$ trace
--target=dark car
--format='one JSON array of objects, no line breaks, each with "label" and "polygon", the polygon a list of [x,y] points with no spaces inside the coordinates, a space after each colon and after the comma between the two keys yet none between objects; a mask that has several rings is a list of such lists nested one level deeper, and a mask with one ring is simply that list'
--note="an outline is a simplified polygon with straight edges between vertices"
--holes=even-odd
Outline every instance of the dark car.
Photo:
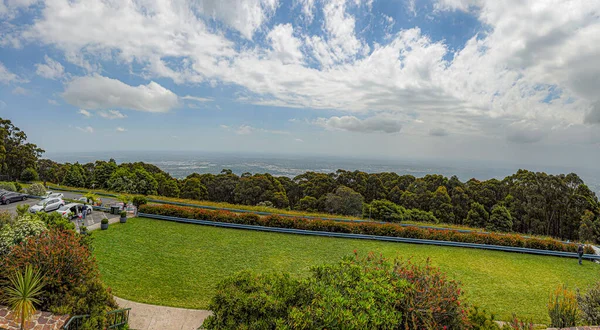
[{"label": "dark car", "polygon": [[27,195],[15,192],[8,192],[6,193],[1,195],[0,198],[0,203],[6,205],[12,203],[10,202],[24,201],[27,199]]}]

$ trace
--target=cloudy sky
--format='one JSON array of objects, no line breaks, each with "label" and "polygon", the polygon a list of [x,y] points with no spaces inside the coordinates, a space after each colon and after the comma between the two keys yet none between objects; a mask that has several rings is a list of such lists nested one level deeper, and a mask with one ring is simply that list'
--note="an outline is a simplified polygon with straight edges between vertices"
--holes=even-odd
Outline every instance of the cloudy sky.
[{"label": "cloudy sky", "polygon": [[205,0],[183,1],[143,0],[0,0],[0,117],[7,118],[26,131],[31,140],[49,151],[164,150],[232,151],[377,157],[497,160],[536,164],[595,166],[600,157],[600,0],[505,0]]}]

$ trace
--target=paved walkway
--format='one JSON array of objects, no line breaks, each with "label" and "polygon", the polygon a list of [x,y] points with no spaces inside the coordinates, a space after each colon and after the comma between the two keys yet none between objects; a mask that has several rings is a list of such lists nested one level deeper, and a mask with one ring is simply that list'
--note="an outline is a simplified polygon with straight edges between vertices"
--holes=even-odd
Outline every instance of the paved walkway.
[{"label": "paved walkway", "polygon": [[141,330],[195,330],[199,328],[203,322],[212,312],[205,310],[197,310],[160,306],[138,303],[119,298],[115,296],[115,299],[118,305],[123,308],[131,308],[129,322],[130,329]]}]

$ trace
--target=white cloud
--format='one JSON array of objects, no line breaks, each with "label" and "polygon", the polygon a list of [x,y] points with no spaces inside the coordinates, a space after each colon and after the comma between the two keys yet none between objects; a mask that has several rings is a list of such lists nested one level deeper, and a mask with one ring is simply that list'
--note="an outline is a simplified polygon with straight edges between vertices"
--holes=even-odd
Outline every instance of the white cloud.
[{"label": "white cloud", "polygon": [[117,127],[116,130],[118,132],[124,132],[128,131],[126,129],[121,127]]},{"label": "white cloud", "polygon": [[87,133],[94,133],[94,129],[90,126],[88,126],[83,128],[81,127],[77,127],[75,128],[82,132]]},{"label": "white cloud", "polygon": [[48,99],[48,103],[52,105],[59,105],[59,104],[56,100],[52,99]]},{"label": "white cloud", "polygon": [[89,118],[90,117],[93,115],[88,111],[84,109],[81,109],[77,112],[80,114],[84,116]]},{"label": "white cloud", "polygon": [[19,80],[17,75],[11,72],[6,68],[2,62],[0,62],[0,83],[2,83],[7,84],[11,82],[17,81]]},{"label": "white cloud", "polygon": [[287,131],[277,130],[270,130],[262,128],[257,128],[249,125],[243,124],[236,128],[226,125],[220,125],[220,129],[221,128],[228,131],[232,131],[239,135],[247,135],[255,133],[263,133],[281,135],[288,135],[291,133]]},{"label": "white cloud", "polygon": [[297,139],[294,139],[294,141],[302,143],[305,141],[299,138],[295,138]]},{"label": "white cloud", "polygon": [[66,85],[66,89],[62,95],[65,100],[72,105],[88,109],[119,108],[151,112],[166,112],[178,106],[178,97],[174,93],[158,84],[153,81],[146,85],[132,86],[126,84],[118,80],[96,75],[91,76],[79,77],[72,80]]},{"label": "white cloud", "polygon": [[278,24],[269,33],[267,37],[270,42],[273,49],[273,57],[280,60],[282,63],[287,64],[293,63],[294,64],[299,63],[303,61],[303,55],[300,49],[302,42],[293,35],[293,28],[291,24]]},{"label": "white cloud", "polygon": [[199,11],[206,15],[213,17],[222,21],[233,28],[239,31],[242,35],[248,39],[252,39],[254,32],[264,24],[275,12],[279,4],[278,0],[198,0],[193,3]]},{"label": "white cloud", "polygon": [[335,116],[328,118],[319,118],[313,123],[329,130],[341,130],[354,132],[367,133],[381,132],[384,133],[396,133],[400,131],[402,127],[402,125],[400,121],[391,118],[379,117],[371,117],[364,119],[360,119],[354,116],[344,116],[340,117]]},{"label": "white cloud", "polygon": [[28,91],[24,88],[20,86],[16,87],[11,91],[12,94],[19,95],[27,95],[28,93]]},{"label": "white cloud", "polygon": [[[507,125],[524,120],[537,124],[536,129],[543,133],[558,125],[580,125],[585,121],[591,124],[600,122],[595,105],[599,102],[600,74],[600,1],[437,0],[434,15],[443,15],[445,10],[461,10],[476,16],[485,29],[454,52],[445,41],[433,41],[418,28],[390,32],[384,43],[369,46],[355,29],[359,25],[352,14],[355,4],[341,0],[297,0],[295,4],[310,21],[317,9],[323,13],[323,21],[313,24],[314,29],[303,29],[302,22],[294,20],[295,27],[284,22],[267,31],[265,25],[279,5],[277,1],[200,1],[193,4],[150,0],[133,2],[123,0],[87,2],[55,0],[46,2],[31,26],[23,26],[19,42],[39,42],[63,51],[65,59],[92,71],[99,69],[102,61],[141,65],[145,76],[171,79],[178,84],[208,83],[211,87],[231,85],[242,87],[245,94],[238,100],[254,104],[317,109],[332,109],[349,114],[338,118],[383,113],[410,128],[416,118],[424,122],[420,131],[423,136],[451,119],[452,127],[446,129],[451,133],[503,136],[514,136],[511,140],[526,140],[518,130],[504,131]],[[177,106],[177,96],[155,83],[135,87],[101,76],[79,77],[67,84],[64,96],[70,103],[89,109],[127,108],[163,113]],[[249,40],[238,42],[218,26],[209,28],[204,20],[197,16],[211,16],[239,31],[247,39],[251,39],[258,30],[266,34],[267,45]],[[110,81],[95,94],[74,84],[79,78],[94,87],[101,82]],[[0,82],[14,81],[16,76],[0,66]],[[553,91],[560,91],[552,102],[541,102]],[[547,137],[541,132],[528,140]],[[565,134],[558,130],[551,134]]]},{"label": "white cloud", "polygon": [[98,115],[103,118],[111,120],[118,119],[123,119],[127,117],[126,115],[117,110],[100,110],[102,111],[98,111]]},{"label": "white cloud", "polygon": [[190,100],[198,102],[210,102],[214,100],[211,98],[207,98],[197,97],[188,95],[181,98],[185,100]]},{"label": "white cloud", "polygon": [[36,73],[41,76],[48,79],[58,79],[64,76],[64,67],[58,62],[52,59],[46,55],[45,57],[45,64],[40,63],[36,64]]}]

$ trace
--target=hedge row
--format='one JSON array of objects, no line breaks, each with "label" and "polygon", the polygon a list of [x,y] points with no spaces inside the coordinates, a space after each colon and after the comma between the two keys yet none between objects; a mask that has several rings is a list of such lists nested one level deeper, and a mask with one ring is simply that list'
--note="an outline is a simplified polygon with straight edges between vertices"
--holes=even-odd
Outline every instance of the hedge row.
[{"label": "hedge row", "polygon": [[[527,248],[568,252],[577,252],[577,245],[572,243],[565,243],[551,239],[529,238],[514,234],[498,234],[492,233],[488,234],[474,232],[468,233],[446,230],[429,229],[414,227],[405,227],[395,224],[385,224],[365,222],[361,223],[348,223],[317,219],[295,218],[272,215],[263,217],[252,213],[244,213],[238,214],[227,211],[215,211],[195,208],[170,205],[142,205],[139,211],[143,213],[193,219],[227,223],[307,230],[346,233],[407,238],[447,241]],[[586,246],[586,253],[593,254],[591,247]]]}]

